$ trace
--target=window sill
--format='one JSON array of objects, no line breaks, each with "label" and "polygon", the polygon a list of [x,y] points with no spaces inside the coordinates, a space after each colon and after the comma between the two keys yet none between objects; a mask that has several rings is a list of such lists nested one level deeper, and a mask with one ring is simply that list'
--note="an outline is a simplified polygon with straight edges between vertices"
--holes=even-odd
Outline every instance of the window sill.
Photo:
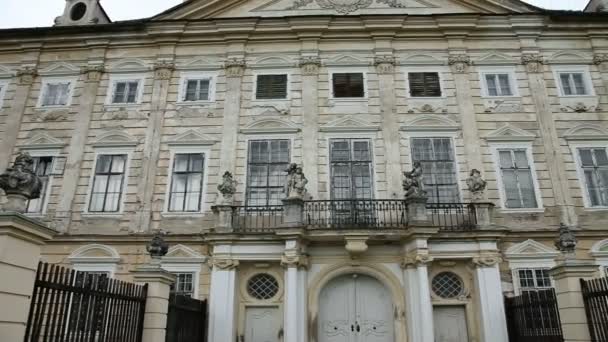
[{"label": "window sill", "polygon": [[608,207],[584,207],[584,211],[589,212],[601,212],[608,211]]},{"label": "window sill", "polygon": [[91,218],[103,218],[116,219],[120,219],[122,218],[124,214],[123,212],[113,213],[104,213],[86,212],[81,213],[82,217]]},{"label": "window sill", "polygon": [[281,99],[252,99],[251,102],[254,103],[271,103],[278,102],[282,103],[284,102],[288,102],[292,99],[288,98],[283,98]]},{"label": "window sill", "polygon": [[530,208],[514,209],[510,209],[500,208],[498,209],[500,213],[509,214],[524,214],[539,213],[543,213],[547,210],[544,208]]},{"label": "window sill", "polygon": [[38,106],[34,108],[37,111],[57,110],[68,110],[72,107],[69,104],[67,105],[60,105]]},{"label": "window sill", "polygon": [[580,99],[595,99],[599,96],[595,95],[561,95],[561,94],[557,97],[565,99],[573,99],[571,98]]},{"label": "window sill", "polygon": [[136,108],[140,106],[142,104],[140,103],[128,103],[124,104],[106,104],[104,105],[104,109],[113,109],[132,108]]},{"label": "window sill", "polygon": [[357,102],[368,102],[368,98],[366,97],[361,98],[357,97],[351,98],[333,98],[333,97],[329,99],[330,101],[342,103]]},{"label": "window sill", "polygon": [[215,101],[209,100],[205,101],[179,101],[175,103],[178,106],[189,106],[206,105],[210,105],[215,103]]},{"label": "window sill", "polygon": [[522,99],[522,96],[517,95],[507,96],[493,96],[485,95],[480,98],[487,100],[499,100],[504,99],[513,100]]},{"label": "window sill", "polygon": [[201,218],[205,216],[205,212],[162,212],[160,217],[167,218]]},{"label": "window sill", "polygon": [[429,101],[434,101],[434,100],[438,101],[447,99],[447,96],[429,97],[419,97],[408,95],[407,98],[416,101],[414,100]]}]

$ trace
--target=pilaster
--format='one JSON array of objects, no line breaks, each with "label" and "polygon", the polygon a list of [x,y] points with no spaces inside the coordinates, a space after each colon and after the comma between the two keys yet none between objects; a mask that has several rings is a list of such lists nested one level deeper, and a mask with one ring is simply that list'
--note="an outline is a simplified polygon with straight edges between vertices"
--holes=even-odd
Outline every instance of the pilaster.
[{"label": "pilaster", "polygon": [[473,264],[475,268],[475,276],[476,288],[480,307],[479,314],[479,320],[481,324],[483,341],[509,342],[506,323],[506,319],[500,275],[498,264],[501,259],[497,256],[486,256],[473,259]]},{"label": "pilaster", "polygon": [[302,104],[303,126],[302,134],[303,144],[306,148],[302,148],[304,172],[307,176],[309,180],[308,187],[309,194],[315,198],[318,198],[318,184],[319,182],[317,164],[318,166],[318,76],[321,65],[321,59],[315,54],[301,57],[299,64],[301,70],[302,84]]},{"label": "pilaster", "polygon": [[242,80],[246,67],[246,61],[241,57],[234,57],[226,60],[224,64],[226,83],[226,91],[224,103],[223,123],[221,149],[220,169],[235,173],[236,151],[240,112],[241,108],[241,90]]},{"label": "pilaster", "polygon": [[433,260],[428,254],[426,247],[426,240],[414,242],[417,246],[414,252],[404,257],[402,264],[403,274],[406,286],[407,309],[408,331],[408,341],[435,342],[434,334],[433,313],[428,274],[428,265]]},{"label": "pilaster", "polygon": [[209,342],[215,342],[236,341],[236,312],[237,268],[239,264],[238,260],[222,258],[213,258],[212,264],[209,311]]},{"label": "pilaster", "polygon": [[307,305],[307,292],[308,260],[306,256],[302,254],[300,241],[295,240],[286,241],[286,247],[285,254],[282,258],[281,264],[285,269],[284,322],[284,342],[308,342]]},{"label": "pilaster", "polygon": [[603,83],[604,89],[604,94],[608,96],[608,53],[596,53],[593,61],[595,65],[597,65],[600,72]]}]

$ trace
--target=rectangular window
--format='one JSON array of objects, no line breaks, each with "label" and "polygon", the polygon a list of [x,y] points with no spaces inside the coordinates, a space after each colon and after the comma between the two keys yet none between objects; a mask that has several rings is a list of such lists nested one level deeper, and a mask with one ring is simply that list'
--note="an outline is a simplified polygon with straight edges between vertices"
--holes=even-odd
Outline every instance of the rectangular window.
[{"label": "rectangular window", "polygon": [[513,96],[513,92],[512,88],[509,74],[504,73],[496,74],[485,74],[485,79],[487,87],[488,96]]},{"label": "rectangular window", "polygon": [[363,73],[332,73],[333,97],[336,98],[361,98],[365,97],[365,92],[364,77]]},{"label": "rectangular window", "polygon": [[290,162],[290,145],[289,140],[261,140],[257,141],[250,141],[249,145],[248,166],[247,193],[247,205],[254,206],[282,205],[281,201],[284,196],[284,186],[286,179],[286,170]]},{"label": "rectangular window", "polygon": [[519,287],[522,292],[540,290],[547,289],[552,287],[551,280],[547,269],[537,268],[532,268],[528,269],[518,269],[517,273],[519,280]]},{"label": "rectangular window", "polygon": [[27,205],[26,212],[29,213],[42,213],[44,208],[44,204],[48,195],[49,190],[49,178],[52,172],[53,164],[53,157],[33,157],[34,165],[34,171],[39,177],[42,183],[40,197],[36,199],[29,200]]},{"label": "rectangular window", "polygon": [[176,277],[175,283],[171,285],[171,292],[180,295],[184,295],[192,297],[194,296],[194,273],[173,273]]},{"label": "rectangular window", "polygon": [[562,87],[563,95],[569,96],[584,95],[589,95],[589,91],[586,86],[585,81],[585,77],[584,73],[580,72],[563,72],[559,74],[560,81]]},{"label": "rectangular window", "polygon": [[204,153],[194,153],[192,154],[175,154],[173,164],[169,201],[169,211],[174,212],[200,212],[203,187]]},{"label": "rectangular window", "polygon": [[373,180],[372,176],[373,170],[371,144],[371,140],[353,139],[331,139],[330,144],[331,186],[331,198],[336,200],[343,199],[373,199]]},{"label": "rectangular window", "polygon": [[59,82],[57,83],[44,83],[42,94],[41,106],[64,106],[68,104],[70,92],[71,84],[70,82]]},{"label": "rectangular window", "polygon": [[140,85],[140,81],[118,81],[113,84],[112,103],[115,104],[134,104],[138,102],[138,90]]},{"label": "rectangular window", "polygon": [[183,100],[187,102],[200,101],[209,101],[210,97],[210,79],[188,79],[186,82],[186,87],[185,94]]},{"label": "rectangular window", "polygon": [[89,207],[89,212],[119,212],[126,169],[127,155],[99,155],[97,160]]},{"label": "rectangular window", "polygon": [[504,203],[506,208],[537,208],[538,206],[533,179],[532,171],[527,154],[526,149],[500,149],[498,153],[501,178],[506,198]]},{"label": "rectangular window", "polygon": [[456,203],[460,202],[458,183],[456,171],[456,163],[451,138],[414,138],[412,141],[412,162],[420,162],[422,165],[424,176],[423,180],[425,189],[429,198],[429,203]]},{"label": "rectangular window", "polygon": [[284,74],[276,74],[270,75],[257,75],[256,88],[256,99],[260,100],[269,99],[287,99],[288,75]]},{"label": "rectangular window", "polygon": [[581,148],[578,150],[579,154],[580,166],[584,174],[584,182],[589,200],[590,205],[593,207],[603,207],[608,206],[608,156],[605,148]]},{"label": "rectangular window", "polygon": [[408,74],[410,95],[412,97],[438,97],[442,96],[441,90],[439,73],[435,72],[412,72]]}]

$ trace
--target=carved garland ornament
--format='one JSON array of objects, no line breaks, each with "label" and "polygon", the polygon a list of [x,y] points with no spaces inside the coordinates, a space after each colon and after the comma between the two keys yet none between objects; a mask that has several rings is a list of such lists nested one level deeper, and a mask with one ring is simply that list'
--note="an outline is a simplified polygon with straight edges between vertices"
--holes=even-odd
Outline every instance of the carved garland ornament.
[{"label": "carved garland ornament", "polygon": [[412,267],[416,267],[420,265],[425,265],[430,263],[434,260],[433,259],[432,257],[426,254],[417,254],[417,255],[405,257],[401,263],[401,267],[404,268]]},{"label": "carved garland ornament", "polygon": [[448,60],[448,64],[453,67],[453,72],[456,73],[464,73],[468,70],[467,69],[471,64],[471,60],[469,56],[463,54],[457,55],[449,56]]},{"label": "carved garland ornament", "polygon": [[593,63],[599,65],[601,65],[600,64],[608,62],[608,54],[597,54],[594,56]]},{"label": "carved garland ornament", "polygon": [[155,64],[154,63],[155,77],[156,79],[161,80],[169,80],[171,77],[172,73],[175,68],[175,64],[170,62],[159,62]]},{"label": "carved garland ornament", "polygon": [[394,71],[394,67],[396,63],[395,57],[386,55],[384,56],[376,56],[374,59],[374,64],[379,74],[392,74]]},{"label": "carved garland ornament", "polygon": [[101,77],[101,76],[105,71],[105,66],[103,65],[88,65],[81,68],[81,74],[83,74],[87,76],[87,80],[90,81],[100,81]]},{"label": "carved garland ornament", "polygon": [[529,73],[538,73],[542,71],[542,65],[544,64],[544,60],[542,56],[537,54],[525,54],[521,56],[522,64],[526,66]]},{"label": "carved garland ornament", "polygon": [[218,258],[214,258],[210,260],[210,265],[219,269],[224,270],[228,270],[237,268],[239,265],[239,260],[229,259]]},{"label": "carved garland ornament", "polygon": [[24,85],[27,85],[32,84],[35,78],[38,74],[36,70],[36,69],[29,67],[24,67],[24,68],[17,70],[16,75],[19,79],[19,82]]},{"label": "carved garland ornament", "polygon": [[[341,14],[347,14],[362,9],[370,7],[373,4],[374,0],[296,0],[292,6],[286,9],[289,10],[296,10],[316,2],[318,6],[324,9],[332,9]],[[377,0],[377,3],[384,4],[392,8],[403,8],[408,7],[400,0]]]},{"label": "carved garland ornament", "polygon": [[224,64],[224,67],[226,71],[226,76],[229,77],[239,77],[243,76],[245,68],[246,68],[246,61],[243,59],[235,58],[231,58],[227,60],[226,60]]},{"label": "carved garland ornament", "polygon": [[315,56],[305,56],[307,57],[302,57],[300,60],[299,65],[302,70],[302,74],[305,75],[314,75],[318,74],[319,69],[321,66],[321,60],[319,57]]}]

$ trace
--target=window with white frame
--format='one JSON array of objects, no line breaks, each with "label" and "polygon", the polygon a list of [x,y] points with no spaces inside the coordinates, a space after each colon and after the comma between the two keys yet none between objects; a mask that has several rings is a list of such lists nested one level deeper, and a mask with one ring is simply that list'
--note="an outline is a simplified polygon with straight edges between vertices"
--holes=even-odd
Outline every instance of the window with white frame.
[{"label": "window with white frame", "polygon": [[593,86],[588,67],[584,66],[556,66],[554,69],[555,78],[558,85],[560,96],[589,96],[594,95]]},{"label": "window with white frame", "polygon": [[548,268],[521,268],[515,270],[517,278],[518,283],[518,287],[521,292],[534,291],[547,289],[552,288],[552,282],[550,277]]},{"label": "window with white frame", "polygon": [[112,105],[131,105],[140,103],[143,92],[143,88],[144,84],[142,76],[115,76],[110,78],[110,83],[107,104]]},{"label": "window with white frame", "polygon": [[436,138],[411,138],[412,160],[412,164],[420,161],[425,175],[424,180],[424,188],[429,198],[429,203],[455,203],[460,202],[460,198],[456,168],[456,163],[454,151],[452,144],[452,139],[447,137],[440,137]]},{"label": "window with white frame", "polygon": [[532,161],[529,155],[529,148],[524,147],[520,148],[499,148],[496,150],[497,166],[499,172],[501,189],[502,201],[505,209],[516,209],[539,208],[539,201],[537,195],[537,188]]},{"label": "window with white frame", "polygon": [[330,139],[330,163],[331,185],[331,198],[336,200],[365,199],[370,199],[374,197],[373,192],[373,172],[372,145],[370,139]]},{"label": "window with white frame", "polygon": [[47,80],[43,80],[41,88],[40,98],[38,104],[39,107],[68,106],[70,105],[74,80],[64,79],[49,79]]},{"label": "window with white frame", "polygon": [[441,97],[442,95],[440,76],[438,72],[409,72],[408,75],[410,97]]},{"label": "window with white frame", "polygon": [[213,101],[214,83],[214,76],[206,74],[184,74],[182,77],[179,101],[186,102],[208,102]]},{"label": "window with white frame", "polygon": [[127,165],[128,154],[99,154],[97,158],[90,197],[88,211],[92,213],[116,213],[121,211],[121,201],[123,196]]},{"label": "window with white frame", "polygon": [[175,153],[173,159],[171,181],[169,195],[169,201],[168,212],[200,212],[201,208],[203,189],[205,153]]},{"label": "window with white frame", "polygon": [[288,98],[288,74],[258,74],[256,77],[256,81],[255,100],[283,100]]},{"label": "window with white frame", "polygon": [[509,73],[483,73],[483,80],[487,96],[494,97],[499,97],[514,96],[514,81]]},{"label": "window with white frame", "polygon": [[338,99],[342,98],[346,99],[353,98],[365,98],[366,96],[365,73],[361,72],[333,72],[331,75],[332,97]]},{"label": "window with white frame", "polygon": [[46,200],[49,195],[50,187],[50,179],[53,168],[53,157],[49,156],[41,156],[39,157],[33,157],[34,165],[33,164],[34,171],[41,181],[42,185],[41,188],[40,197],[36,199],[32,199],[28,200],[26,209],[26,213],[37,214],[43,213]]},{"label": "window with white frame", "polygon": [[580,170],[580,174],[584,177],[581,181],[584,186],[585,193],[590,207],[608,207],[608,155],[606,147],[577,147],[578,157],[577,163]]},{"label": "window with white frame", "polygon": [[248,167],[246,200],[248,206],[256,206],[281,205],[281,200],[284,196],[284,186],[286,179],[286,170],[290,162],[290,141],[285,139],[278,139],[274,140],[255,140],[249,142]]},{"label": "window with white frame", "polygon": [[171,286],[171,292],[178,295],[185,295],[190,297],[194,297],[195,289],[195,283],[194,285],[195,277],[195,273],[191,272],[170,272],[176,277],[176,281]]}]

